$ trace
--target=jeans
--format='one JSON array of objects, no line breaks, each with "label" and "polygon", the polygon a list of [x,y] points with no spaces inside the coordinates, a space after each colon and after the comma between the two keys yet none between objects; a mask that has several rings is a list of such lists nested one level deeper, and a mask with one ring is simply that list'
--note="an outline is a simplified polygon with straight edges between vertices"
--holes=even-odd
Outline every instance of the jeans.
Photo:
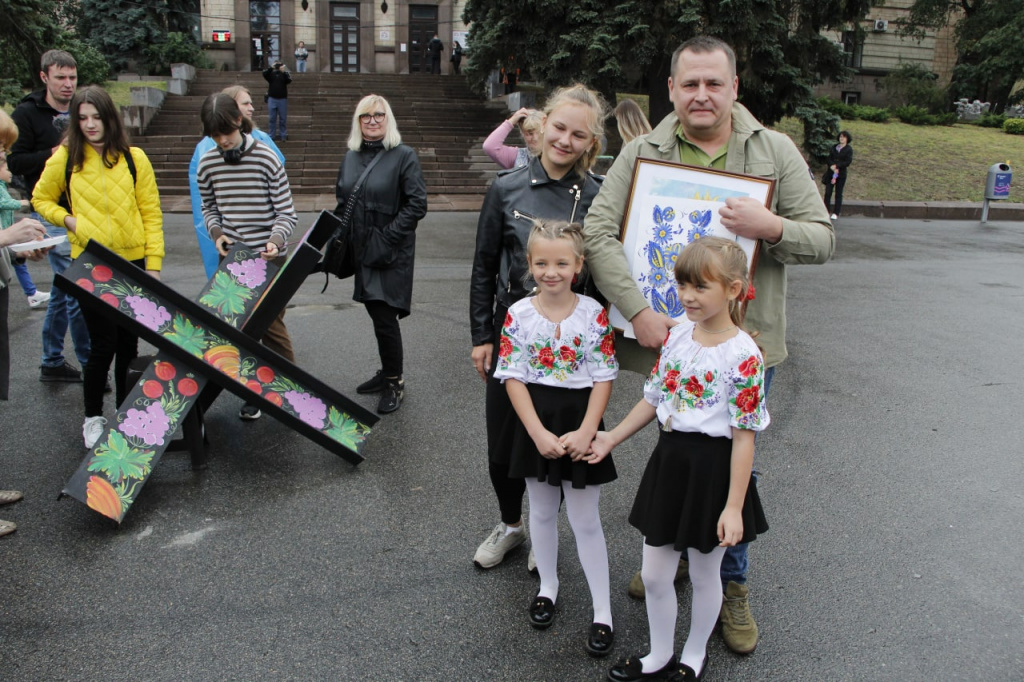
[{"label": "jeans", "polygon": [[[742,543],[735,546],[726,548],[720,571],[723,589],[729,581],[741,584],[746,584],[746,576],[749,569],[748,548],[748,543]],[[764,397],[767,398],[774,374],[774,366],[765,369],[764,388]],[[753,474],[757,477],[756,469]]]},{"label": "jeans", "polygon": [[37,289],[32,279],[27,267],[23,262],[19,264],[14,264],[14,267],[16,275],[23,292],[27,296],[32,296],[37,293]]},{"label": "jeans", "polygon": [[287,137],[287,126],[288,104],[287,98],[276,98],[270,97],[268,101],[269,125],[269,134],[272,139],[278,139],[278,119],[280,119],[280,138],[283,139]]},{"label": "jeans", "polygon": [[[56,287],[53,287],[42,329],[42,365],[46,367],[61,367],[64,363],[64,340],[70,326],[75,353],[82,368],[87,364],[91,348],[88,330],[77,301]],[[55,275],[62,273],[71,265],[70,243],[65,242],[53,248],[48,254],[50,265]],[[48,237],[67,235],[65,228],[55,226],[47,222],[37,212],[31,215],[46,227]]]},{"label": "jeans", "polygon": [[306,59],[297,59],[296,64],[296,73],[306,73]]}]

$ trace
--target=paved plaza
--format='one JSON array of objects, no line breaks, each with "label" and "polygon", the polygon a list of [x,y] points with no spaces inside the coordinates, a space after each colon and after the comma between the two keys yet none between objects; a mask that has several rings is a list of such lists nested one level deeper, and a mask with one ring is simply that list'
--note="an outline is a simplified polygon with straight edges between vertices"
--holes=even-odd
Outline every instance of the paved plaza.
[{"label": "paved plaza", "polygon": [[[610,555],[617,646],[612,659],[592,660],[583,648],[590,617],[589,595],[567,523],[561,524],[559,613],[554,628],[539,633],[528,626],[527,609],[537,587],[522,549],[488,572],[472,566],[473,551],[499,519],[484,461],[483,387],[469,360],[468,290],[477,214],[433,212],[420,224],[413,314],[404,320],[407,397],[398,413],[384,417],[370,437],[365,462],[355,468],[267,416],[251,424],[238,420],[239,399],[223,393],[206,416],[211,459],[206,471],[191,472],[186,453],[166,453],[121,526],[58,494],[83,457],[81,386],[38,382],[42,312],[28,310],[15,283],[11,298],[12,400],[0,404],[1,488],[22,489],[26,500],[0,509],[0,517],[18,522],[19,531],[0,540],[0,680],[182,680],[601,681],[615,657],[647,650],[646,609],[626,595],[625,585],[640,563],[641,537],[625,520],[657,431],[651,426],[614,453],[620,479],[603,489],[601,509]],[[1024,603],[1018,573],[1024,554],[1018,535],[1024,515],[1024,461],[1021,457],[1018,341],[1024,337],[1024,223],[843,219],[837,224],[837,257],[825,266],[793,267],[789,277],[789,359],[777,370],[768,406],[773,423],[758,442],[756,460],[771,530],[752,546],[751,603],[762,633],[756,653],[736,656],[713,634],[706,680],[1020,680],[1024,666]],[[314,275],[294,298],[286,316],[300,366],[372,410],[377,396],[357,396],[353,389],[378,368],[369,315],[351,300],[351,282],[333,281],[322,295],[323,275]],[[191,298],[204,282],[189,215],[168,215],[163,281]],[[640,396],[642,376],[625,372],[616,383],[606,421],[616,424]],[[689,619],[690,585],[682,583],[677,648],[681,647]],[[37,282],[49,281],[45,262],[30,264]]]}]

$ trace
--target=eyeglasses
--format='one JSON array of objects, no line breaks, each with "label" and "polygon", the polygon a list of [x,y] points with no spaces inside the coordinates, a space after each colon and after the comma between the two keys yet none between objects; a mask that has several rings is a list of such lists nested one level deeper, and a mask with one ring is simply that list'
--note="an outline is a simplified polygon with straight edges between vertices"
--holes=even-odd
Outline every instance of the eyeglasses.
[{"label": "eyeglasses", "polygon": [[370,114],[371,113],[366,113],[359,115],[359,120],[364,123],[368,122],[372,119],[376,122],[382,122],[386,117],[385,112],[377,112]]}]

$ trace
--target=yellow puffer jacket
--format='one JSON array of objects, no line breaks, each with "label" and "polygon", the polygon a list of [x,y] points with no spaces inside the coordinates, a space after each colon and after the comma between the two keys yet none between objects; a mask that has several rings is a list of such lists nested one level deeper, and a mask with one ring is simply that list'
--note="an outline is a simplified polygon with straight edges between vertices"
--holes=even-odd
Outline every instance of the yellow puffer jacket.
[{"label": "yellow puffer jacket", "polygon": [[[159,195],[152,166],[142,149],[131,147],[131,153],[138,173],[134,187],[131,172],[122,157],[113,168],[106,168],[96,150],[86,145],[83,167],[72,173],[70,184],[72,215],[77,219],[75,232],[68,231],[72,258],[77,258],[90,239],[94,239],[127,260],[145,259],[147,270],[160,271],[164,254],[163,222]],[[62,144],[49,159],[33,193],[32,207],[53,225],[62,226],[69,213],[57,204],[65,189],[65,174],[68,155],[68,148]]]}]

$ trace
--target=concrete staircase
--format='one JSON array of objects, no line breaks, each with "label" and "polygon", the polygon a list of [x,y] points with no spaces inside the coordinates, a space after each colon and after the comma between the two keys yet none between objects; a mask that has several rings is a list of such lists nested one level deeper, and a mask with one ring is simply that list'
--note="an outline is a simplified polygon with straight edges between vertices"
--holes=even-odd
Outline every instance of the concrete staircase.
[{"label": "concrete staircase", "polygon": [[[294,75],[289,91],[288,141],[280,144],[294,195],[333,195],[338,167],[346,152],[353,111],[358,100],[370,92],[384,96],[391,105],[404,142],[417,151],[430,195],[482,195],[499,168],[482,152],[482,141],[508,115],[501,103],[487,102],[470,91],[462,78],[453,76],[307,73]],[[153,163],[162,197],[188,195],[187,167],[201,134],[200,107],[206,95],[237,83],[248,87],[257,106],[255,120],[260,129],[268,130],[267,106],[262,102],[267,85],[260,73],[200,71],[187,96],[169,96],[147,130],[147,135],[133,138],[133,143],[143,148]]]}]

